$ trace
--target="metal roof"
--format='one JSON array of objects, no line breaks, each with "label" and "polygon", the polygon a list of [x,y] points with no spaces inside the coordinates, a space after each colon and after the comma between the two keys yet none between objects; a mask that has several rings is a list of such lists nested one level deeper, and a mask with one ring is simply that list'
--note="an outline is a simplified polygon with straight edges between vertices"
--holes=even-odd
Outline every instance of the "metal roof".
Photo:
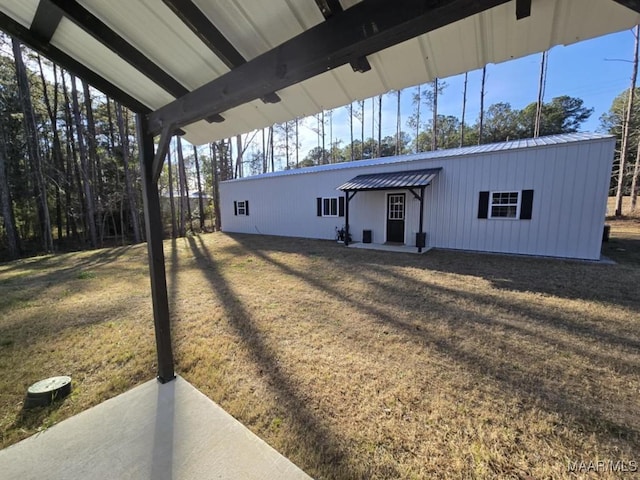
[{"label": "metal roof", "polygon": [[424,187],[430,184],[442,168],[432,168],[428,169],[405,171],[389,172],[383,173],[359,175],[350,180],[337,188],[338,190],[347,191],[384,190],[407,188],[411,188]]},{"label": "metal roof", "polygon": [[237,182],[292,175],[296,175],[353,168],[394,164],[407,163],[422,160],[444,159],[463,156],[488,154],[495,152],[552,146],[579,142],[594,141],[615,138],[611,135],[598,133],[584,132],[578,133],[563,134],[534,138],[520,139],[506,142],[478,145],[451,149],[423,152],[405,155],[393,156],[361,160],[294,169],[272,172],[226,181],[227,182]]},{"label": "metal roof", "polygon": [[[364,5],[370,12],[397,5],[397,16],[415,5],[434,5],[422,8],[464,10],[470,14],[425,33],[355,59],[328,65],[325,71],[272,92],[278,95],[264,101],[255,96],[221,111],[210,112],[220,123],[197,120],[180,126],[191,143],[200,144],[330,109],[364,98],[476,69],[490,63],[497,63],[563,45],[630,28],[640,22],[640,14],[622,5],[638,8],[627,0],[530,0],[530,15],[517,19],[529,2],[525,0],[452,0],[448,2],[389,2],[385,0],[271,0],[267,1],[245,0],[3,0],[0,4],[0,28],[15,35],[59,62],[69,64],[100,90],[112,86],[129,99],[128,105],[152,112],[165,107],[178,98],[243,67],[243,63],[259,62],[270,52],[277,56],[284,43],[332,22],[331,28],[346,27],[340,20]],[[258,89],[292,75],[285,58],[282,64],[266,64],[263,74],[250,79]],[[350,26],[366,39],[376,36],[378,24],[357,24],[358,18],[353,12]],[[226,99],[227,90],[246,77],[240,74],[217,90],[216,101]],[[42,5],[63,11],[57,22],[55,14],[43,15],[35,22],[36,13]],[[174,112],[197,107],[203,96],[178,107]],[[352,67],[360,62],[370,65],[370,70],[360,73]],[[303,53],[320,47],[299,42],[298,46]],[[331,42],[349,28],[343,28],[338,34],[324,36]],[[487,10],[472,15],[474,8]]]}]

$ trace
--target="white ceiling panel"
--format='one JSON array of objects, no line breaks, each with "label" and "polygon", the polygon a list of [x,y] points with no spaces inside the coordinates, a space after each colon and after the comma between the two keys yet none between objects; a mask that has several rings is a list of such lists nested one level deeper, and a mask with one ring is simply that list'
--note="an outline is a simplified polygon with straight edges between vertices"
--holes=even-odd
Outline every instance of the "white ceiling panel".
[{"label": "white ceiling panel", "polygon": [[114,53],[107,49],[99,42],[69,20],[63,17],[50,43],[98,73],[107,80],[118,86],[124,91],[138,99],[143,103],[153,109],[158,108],[174,100],[172,96]]},{"label": "white ceiling panel", "polygon": [[[228,67],[183,23],[177,19],[170,9],[159,0],[83,0],[82,5],[139,50],[143,52],[151,60],[190,90],[197,88],[212,79],[229,71]],[[139,28],[142,24],[146,28]]]},{"label": "white ceiling panel", "polygon": [[324,20],[320,11],[313,0],[309,0],[290,2],[286,0],[269,0],[268,2],[252,0],[222,0],[218,1],[204,0],[193,1],[209,19],[224,35],[246,59],[250,60],[290,39]]},{"label": "white ceiling panel", "polygon": [[39,2],[39,0],[2,0],[2,11],[24,26],[25,27],[29,28],[32,20],[35,15]]},{"label": "white ceiling panel", "polygon": [[316,103],[310,93],[309,89],[302,84],[297,84],[287,88],[278,92],[278,94],[282,99],[293,111],[298,112],[297,116],[303,117],[322,110],[322,106]]}]

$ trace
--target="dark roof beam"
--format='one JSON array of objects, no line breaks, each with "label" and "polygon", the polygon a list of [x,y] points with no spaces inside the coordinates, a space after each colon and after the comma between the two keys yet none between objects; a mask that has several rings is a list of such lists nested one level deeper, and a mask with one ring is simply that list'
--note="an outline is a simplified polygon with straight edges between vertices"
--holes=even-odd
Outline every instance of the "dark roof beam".
[{"label": "dark roof beam", "polygon": [[619,4],[624,6],[636,12],[636,13],[640,14],[640,0],[612,0]]},{"label": "dark roof beam", "polygon": [[372,68],[365,55],[361,57],[359,57],[355,60],[350,62],[350,66],[351,66],[354,72],[356,72],[363,73],[368,71]]},{"label": "dark roof beam", "polygon": [[60,9],[47,1],[40,1],[30,27],[31,33],[45,43],[49,43],[51,40],[61,20],[63,15]]},{"label": "dark roof beam", "polygon": [[63,14],[81,28],[157,84],[162,88],[175,97],[181,97],[190,91],[172,77],[99,19],[74,0],[40,0],[50,2],[62,10]]},{"label": "dark roof beam", "polygon": [[147,113],[151,111],[148,107],[100,75],[85,66],[67,54],[55,47],[51,45],[48,41],[44,41],[41,37],[14,20],[4,13],[0,12],[0,29],[37,51],[66,70],[84,79],[94,87],[133,111],[137,113]]},{"label": "dark roof beam", "polygon": [[[233,70],[247,61],[244,57],[210,21],[204,13],[190,0],[162,0],[183,23],[229,68]],[[280,102],[280,98],[274,93],[261,98],[264,104]]]},{"label": "dark roof beam", "polygon": [[[315,0],[318,7],[326,20],[344,11],[339,1],[340,0]],[[364,73],[368,71],[372,68],[365,55],[349,62],[354,72]]]},{"label": "dark roof beam", "polygon": [[266,104],[273,104],[278,103],[282,100],[281,99],[275,92],[271,92],[261,97],[262,102]]},{"label": "dark roof beam", "polygon": [[316,4],[326,20],[327,19],[334,15],[343,11],[342,5],[340,4],[339,0],[315,0]]},{"label": "dark roof beam", "polygon": [[369,0],[357,4],[340,14],[334,16],[218,78],[150,114],[149,125],[151,132],[158,133],[167,122],[172,122],[181,127],[202,119],[214,113],[220,113],[290,86],[350,62],[354,58],[369,55],[418,36],[508,2],[510,0],[452,0],[445,2],[434,0],[419,2],[412,0]]},{"label": "dark roof beam", "polygon": [[222,115],[218,114],[214,114],[206,117],[205,116],[205,120],[209,123],[221,123],[225,121],[225,119]]},{"label": "dark roof beam", "polygon": [[190,0],[162,0],[172,11],[212,52],[216,54],[225,65],[232,69],[247,62],[242,55],[209,20],[205,14]]},{"label": "dark roof beam", "polygon": [[519,20],[531,16],[531,0],[516,0],[516,19]]}]

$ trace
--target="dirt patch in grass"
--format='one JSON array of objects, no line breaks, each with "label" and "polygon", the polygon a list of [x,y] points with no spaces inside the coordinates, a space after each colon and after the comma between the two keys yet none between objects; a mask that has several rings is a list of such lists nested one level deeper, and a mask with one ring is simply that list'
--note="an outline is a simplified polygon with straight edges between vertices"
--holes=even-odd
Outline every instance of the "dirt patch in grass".
[{"label": "dirt patch in grass", "polygon": [[[576,478],[568,469],[570,461],[639,461],[640,441],[640,300],[637,293],[640,276],[640,224],[621,220],[612,225],[612,241],[602,249],[617,265],[441,251],[432,251],[423,256],[348,249],[332,242],[245,235],[207,234],[166,243],[169,295],[172,312],[177,372],[315,478]],[[2,369],[0,432],[3,446],[154,376],[153,333],[144,246],[86,254],[75,254],[0,265],[0,324],[0,365]],[[21,415],[21,401],[27,384],[50,374],[72,374],[76,392],[56,409]],[[598,478],[616,478],[616,472],[603,472]]]}]

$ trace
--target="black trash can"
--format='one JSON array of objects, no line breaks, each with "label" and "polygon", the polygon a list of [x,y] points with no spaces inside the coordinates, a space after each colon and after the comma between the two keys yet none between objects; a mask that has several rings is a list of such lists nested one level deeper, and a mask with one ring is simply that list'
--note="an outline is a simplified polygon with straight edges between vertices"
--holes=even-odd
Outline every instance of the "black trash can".
[{"label": "black trash can", "polygon": [[363,230],[362,242],[365,243],[372,243],[372,230]]},{"label": "black trash can", "polygon": [[426,232],[417,232],[416,235],[416,247],[420,248],[424,248],[426,245]]},{"label": "black trash can", "polygon": [[610,238],[610,233],[611,225],[607,224],[605,224],[603,230],[602,242],[609,242]]}]

